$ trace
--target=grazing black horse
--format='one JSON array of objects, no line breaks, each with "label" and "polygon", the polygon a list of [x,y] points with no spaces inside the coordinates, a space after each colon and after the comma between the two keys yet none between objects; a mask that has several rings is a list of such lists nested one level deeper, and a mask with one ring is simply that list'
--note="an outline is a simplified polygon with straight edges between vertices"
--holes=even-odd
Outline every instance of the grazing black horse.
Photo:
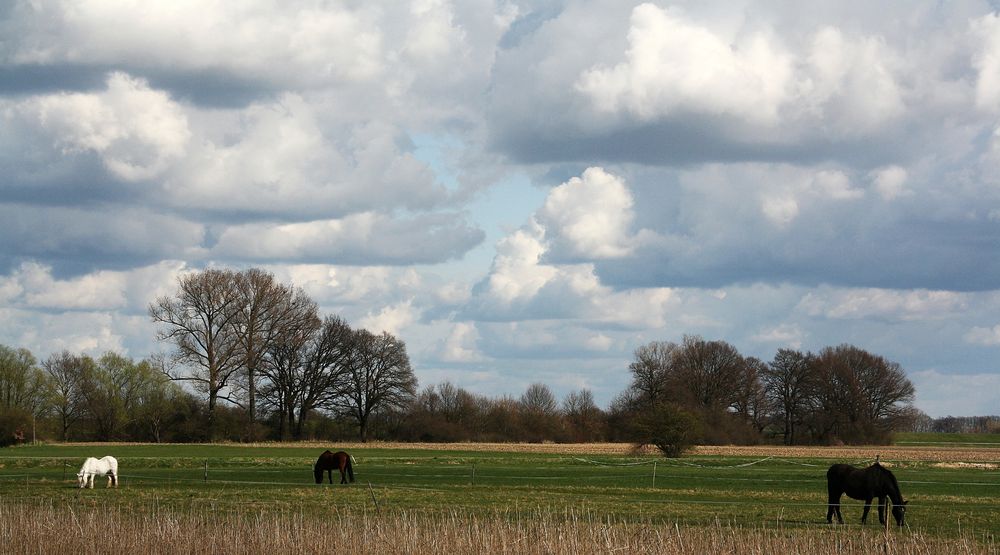
[{"label": "grazing black horse", "polygon": [[348,476],[351,483],[355,481],[352,465],[352,458],[348,453],[341,451],[334,453],[326,449],[319,457],[314,467],[314,473],[316,484],[321,484],[323,479],[323,474],[325,470],[329,477],[330,484],[332,484],[332,471],[337,468],[341,475],[341,484],[348,484]]},{"label": "grazing black horse", "polygon": [[884,527],[886,520],[885,511],[887,497],[892,503],[892,514],[898,526],[904,526],[906,502],[902,497],[897,480],[890,471],[877,462],[867,468],[861,469],[845,464],[836,464],[831,466],[827,473],[829,500],[827,519],[828,523],[832,523],[832,518],[835,513],[839,523],[844,524],[840,509],[840,501],[842,494],[846,493],[850,498],[866,501],[861,521],[865,525],[873,498],[877,497],[879,501],[878,507],[879,521]]}]

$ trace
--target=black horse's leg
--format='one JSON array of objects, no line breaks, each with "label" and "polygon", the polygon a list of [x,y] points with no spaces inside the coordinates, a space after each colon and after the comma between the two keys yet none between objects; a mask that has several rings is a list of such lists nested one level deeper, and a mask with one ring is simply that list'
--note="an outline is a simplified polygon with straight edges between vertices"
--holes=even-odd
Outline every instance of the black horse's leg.
[{"label": "black horse's leg", "polygon": [[345,461],[341,461],[340,466],[339,464],[339,469],[341,477],[341,484],[347,484],[345,467],[346,467]]},{"label": "black horse's leg", "polygon": [[829,492],[828,505],[827,522],[832,524],[832,517],[836,515],[839,524],[843,524],[843,520],[840,508],[840,501],[842,494],[832,490]]},{"label": "black horse's leg", "polygon": [[332,468],[327,470],[329,481],[329,482],[332,486],[333,483],[332,478]]},{"label": "black horse's leg", "polygon": [[866,498],[865,505],[863,511],[861,522],[862,524],[866,524],[866,522],[871,506],[872,498]]},{"label": "black horse's leg", "polygon": [[878,507],[879,523],[884,527],[886,523],[886,496],[880,496],[879,499]]}]

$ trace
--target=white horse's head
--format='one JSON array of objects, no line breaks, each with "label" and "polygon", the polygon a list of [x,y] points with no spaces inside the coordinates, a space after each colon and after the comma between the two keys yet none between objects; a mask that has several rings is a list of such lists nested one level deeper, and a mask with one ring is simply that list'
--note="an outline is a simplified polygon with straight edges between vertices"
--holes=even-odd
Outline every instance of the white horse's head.
[{"label": "white horse's head", "polygon": [[86,479],[85,475],[83,471],[82,471],[77,474],[78,484],[79,488],[83,488],[86,487]]}]

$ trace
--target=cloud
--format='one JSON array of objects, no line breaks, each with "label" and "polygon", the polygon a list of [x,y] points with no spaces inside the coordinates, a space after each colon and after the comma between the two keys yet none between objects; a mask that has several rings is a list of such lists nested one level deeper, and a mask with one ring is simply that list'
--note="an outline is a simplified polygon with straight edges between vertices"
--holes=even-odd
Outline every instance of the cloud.
[{"label": "cloud", "polygon": [[403,132],[391,122],[376,120],[357,122],[329,118],[323,105],[294,94],[285,94],[274,102],[256,103],[236,112],[212,113],[215,126],[202,131],[201,148],[176,166],[163,185],[165,201],[172,205],[191,210],[209,210],[220,213],[279,215],[286,219],[348,214],[378,208],[384,211],[396,207],[420,211],[436,208],[447,202],[447,193],[427,166],[413,157]]},{"label": "cloud", "polygon": [[556,242],[563,241],[570,255],[588,259],[621,257],[630,253],[633,239],[629,236],[633,215],[632,209],[633,201],[629,190],[619,178],[598,167],[592,167],[584,171],[581,177],[575,177],[552,190],[538,214],[539,221],[545,227],[547,239]]},{"label": "cloud", "polygon": [[970,30],[979,43],[972,60],[977,73],[975,92],[975,100],[977,107],[991,113],[1000,113],[1000,15],[992,13],[970,21]]},{"label": "cloud", "polygon": [[948,291],[934,291],[922,290],[906,291],[868,288],[870,289],[847,289],[835,291],[821,290],[815,293],[808,293],[799,304],[800,309],[811,315],[837,319],[865,319],[876,318],[900,321],[925,321],[951,318],[967,309],[971,301],[970,295]]},{"label": "cloud", "polygon": [[187,270],[185,264],[177,261],[163,261],[152,265],[125,271],[99,270],[62,280],[54,275],[52,267],[33,262],[24,262],[7,276],[0,277],[0,301],[18,308],[65,311],[121,311],[134,314],[145,314],[149,303],[156,297],[173,294],[176,287],[176,277]]},{"label": "cloud", "polygon": [[229,226],[223,230],[211,251],[213,255],[226,259],[256,261],[306,261],[345,264],[399,264],[440,262],[459,257],[482,240],[484,233],[470,227],[463,219],[446,215],[428,215],[406,220],[368,212],[349,216],[342,219],[283,224],[257,223]]},{"label": "cloud", "polygon": [[891,165],[872,172],[871,176],[875,189],[884,200],[890,201],[907,194],[905,186],[908,175],[905,169],[895,165]]},{"label": "cloud", "polygon": [[479,337],[475,324],[470,322],[458,322],[453,325],[450,333],[441,347],[440,357],[442,361],[456,363],[472,363],[486,360],[484,356],[478,351],[477,344]]},{"label": "cloud", "polygon": [[[977,373],[958,376],[936,369],[909,372],[909,377],[913,383],[916,391],[915,405],[933,417],[990,415],[996,413],[996,397],[994,392],[1000,390],[1000,375],[993,373]],[[961,400],[958,404],[954,403],[956,399]]]},{"label": "cloud", "polygon": [[126,181],[148,180],[158,175],[184,154],[191,135],[184,111],[163,92],[152,90],[146,81],[115,71],[108,76],[105,90],[99,93],[66,93],[34,97],[15,106],[12,110],[23,118],[31,118],[40,130],[48,134],[53,144],[61,148],[64,154],[91,151],[97,153],[112,174]]},{"label": "cloud", "polygon": [[589,168],[582,174],[552,189],[543,204],[524,226],[510,233],[498,242],[489,275],[476,286],[466,309],[478,317],[491,320],[592,318],[607,324],[641,327],[662,322],[667,306],[674,302],[674,294],[667,288],[654,288],[616,292],[601,283],[591,262],[561,263],[561,259],[594,260],[619,257],[631,252],[631,244],[643,238],[630,235],[632,200],[627,188],[621,180],[600,168]]},{"label": "cloud", "polygon": [[227,67],[238,75],[262,76],[275,83],[312,84],[327,81],[353,81],[371,79],[383,70],[382,37],[374,24],[375,10],[332,5],[318,10],[308,2],[277,2],[266,0],[237,4],[216,0],[208,1],[181,0],[151,7],[127,3],[19,3],[11,13],[19,28],[2,52],[7,63],[25,64],[86,63],[97,64],[124,63],[134,65],[150,64],[194,70]]},{"label": "cloud", "polygon": [[361,327],[377,333],[386,332],[398,336],[409,326],[417,320],[418,316],[415,312],[412,301],[407,301],[389,306],[384,306],[376,312],[369,312],[359,323]]},{"label": "cloud", "polygon": [[964,338],[967,343],[985,346],[993,346],[1000,345],[1000,324],[991,328],[987,327],[974,327],[966,334]]},{"label": "cloud", "polygon": [[124,263],[138,266],[169,258],[188,257],[201,260],[204,252],[201,246],[206,231],[203,224],[168,215],[162,215],[144,208],[116,205],[81,208],[45,207],[0,203],[0,232],[5,238],[5,246],[0,252],[0,258],[31,258],[63,266],[82,263]]},{"label": "cloud", "polygon": [[[657,165],[689,164],[710,161],[865,160],[867,165],[884,164],[933,135],[934,124],[926,119],[927,111],[943,115],[957,112],[969,86],[955,77],[962,42],[952,42],[967,32],[968,24],[958,9],[944,21],[931,10],[895,14],[907,24],[891,31],[858,19],[850,8],[806,14],[787,6],[725,11],[712,2],[663,7],[648,2],[632,7],[601,2],[571,3],[513,46],[499,52],[490,107],[492,139],[497,148],[525,163],[566,162],[607,165],[629,162]],[[916,33],[926,34],[926,25],[937,26],[934,45],[919,46],[906,38]],[[587,42],[562,39],[575,35],[587,28]]]},{"label": "cloud", "polygon": [[[652,4],[641,4],[633,9],[625,61],[610,68],[597,67],[584,71],[575,87],[591,99],[597,109],[606,112],[625,112],[639,120],[653,120],[679,113],[692,112],[735,117],[739,120],[768,125],[776,124],[779,109],[792,93],[793,58],[763,32],[746,37],[723,37],[688,20],[679,8],[662,9]],[[731,94],[738,88],[740,95]]]}]

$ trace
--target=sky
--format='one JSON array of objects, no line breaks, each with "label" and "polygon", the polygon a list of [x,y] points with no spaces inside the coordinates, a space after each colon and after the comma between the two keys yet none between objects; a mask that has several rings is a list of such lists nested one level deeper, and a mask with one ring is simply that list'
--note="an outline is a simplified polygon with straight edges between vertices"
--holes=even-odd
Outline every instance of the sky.
[{"label": "sky", "polygon": [[546,383],[558,397],[586,387],[604,407],[629,384],[628,366],[638,345],[692,335],[729,342],[743,354],[769,361],[781,347],[813,352],[846,342],[900,363],[917,390],[915,405],[932,417],[1000,414],[1000,5],[979,1],[835,2],[768,1],[629,2],[618,0],[415,0],[409,1],[227,0],[6,0],[0,11],[0,344],[28,348],[40,359],[62,350],[98,355],[110,349],[137,358],[170,349],[157,341],[147,308],[156,297],[175,293],[178,275],[211,267],[264,268],[357,327],[390,332],[405,342],[421,387],[448,381],[479,394],[519,396],[532,382]]}]

